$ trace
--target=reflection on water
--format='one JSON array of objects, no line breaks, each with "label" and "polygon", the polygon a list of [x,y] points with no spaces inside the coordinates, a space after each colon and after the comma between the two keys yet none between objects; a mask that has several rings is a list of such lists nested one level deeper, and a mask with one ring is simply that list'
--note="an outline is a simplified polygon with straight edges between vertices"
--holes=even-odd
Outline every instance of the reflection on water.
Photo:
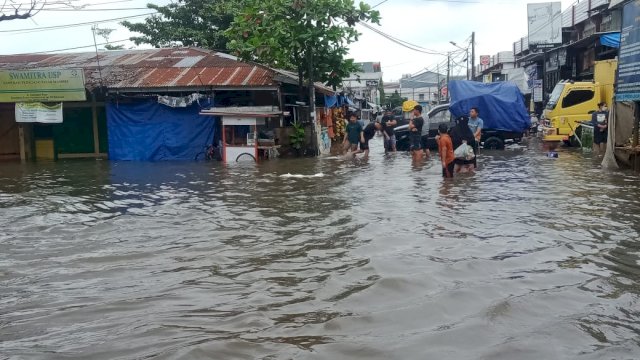
[{"label": "reflection on water", "polygon": [[[625,172],[603,173],[595,160],[570,151],[561,152],[559,159],[547,159],[534,142],[528,148],[482,153],[478,175],[444,181],[436,160],[413,166],[407,155],[383,156],[379,140],[374,140],[370,160],[306,159],[224,167],[210,163],[123,163],[92,161],[0,165],[0,337],[0,358],[132,359],[136,358],[183,359],[332,359],[355,358],[380,359],[633,359],[640,353],[639,266],[638,220],[640,212],[638,178]],[[324,176],[298,177],[284,174]]]}]

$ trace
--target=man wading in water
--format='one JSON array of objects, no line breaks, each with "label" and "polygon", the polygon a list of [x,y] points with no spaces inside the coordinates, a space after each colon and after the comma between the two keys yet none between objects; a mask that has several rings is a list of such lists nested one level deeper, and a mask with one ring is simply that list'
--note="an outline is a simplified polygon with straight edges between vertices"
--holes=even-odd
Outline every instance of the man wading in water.
[{"label": "man wading in water", "polygon": [[413,110],[414,118],[410,120],[409,126],[410,136],[409,134],[410,142],[410,149],[412,153],[412,157],[414,161],[420,160],[423,158],[422,139],[422,131],[424,124],[424,120],[421,115],[422,113],[422,105],[416,105]]}]

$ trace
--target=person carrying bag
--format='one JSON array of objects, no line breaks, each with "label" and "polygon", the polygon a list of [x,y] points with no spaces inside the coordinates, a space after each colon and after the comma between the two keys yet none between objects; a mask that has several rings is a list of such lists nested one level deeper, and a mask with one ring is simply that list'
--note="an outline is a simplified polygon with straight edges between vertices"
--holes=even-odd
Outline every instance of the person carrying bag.
[{"label": "person carrying bag", "polygon": [[456,119],[456,126],[451,129],[451,136],[454,148],[455,164],[454,173],[467,172],[473,172],[476,167],[476,155],[475,151],[476,145],[476,140],[474,135],[470,129],[468,124],[469,120],[468,116],[462,116]]}]

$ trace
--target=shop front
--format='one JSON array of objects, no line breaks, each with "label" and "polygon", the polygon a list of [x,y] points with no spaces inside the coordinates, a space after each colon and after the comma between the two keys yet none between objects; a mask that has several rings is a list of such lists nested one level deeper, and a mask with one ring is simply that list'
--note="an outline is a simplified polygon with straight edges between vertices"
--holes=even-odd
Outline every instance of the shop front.
[{"label": "shop front", "polygon": [[23,161],[37,159],[53,160],[63,158],[106,156],[106,117],[103,104],[98,103],[92,93],[88,95],[85,85],[83,69],[64,69],[48,68],[46,69],[30,69],[0,70],[0,125],[0,159],[19,159]]}]

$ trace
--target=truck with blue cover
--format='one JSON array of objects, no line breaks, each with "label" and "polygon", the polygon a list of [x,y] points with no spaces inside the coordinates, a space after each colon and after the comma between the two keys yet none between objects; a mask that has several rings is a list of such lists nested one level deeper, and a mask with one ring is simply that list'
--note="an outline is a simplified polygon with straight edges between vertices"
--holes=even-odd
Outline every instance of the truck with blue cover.
[{"label": "truck with blue cover", "polygon": [[[523,95],[515,84],[506,82],[490,83],[483,83],[471,81],[450,81],[449,88],[452,103],[437,106],[431,109],[426,115],[428,126],[428,134],[424,135],[423,143],[432,149],[438,148],[435,139],[438,133],[438,126],[442,123],[447,123],[450,128],[455,126],[455,119],[460,116],[469,114],[471,107],[477,107],[484,122],[481,138],[481,143],[485,149],[503,149],[507,142],[519,142],[522,138],[525,131],[530,128],[531,124],[530,118],[526,108]],[[401,151],[409,150],[408,125],[396,127],[397,149]]]}]

